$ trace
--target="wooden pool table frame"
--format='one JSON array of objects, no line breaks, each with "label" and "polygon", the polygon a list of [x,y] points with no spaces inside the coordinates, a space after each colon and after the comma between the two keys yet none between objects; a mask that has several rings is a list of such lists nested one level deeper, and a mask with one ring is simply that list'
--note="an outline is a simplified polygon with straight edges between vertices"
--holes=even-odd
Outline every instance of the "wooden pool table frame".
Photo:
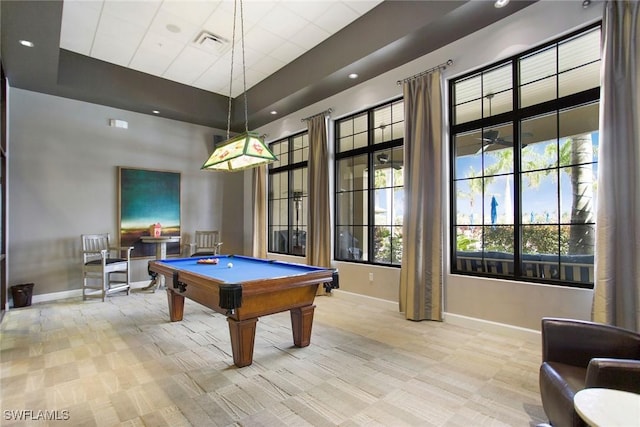
[{"label": "wooden pool table frame", "polygon": [[166,279],[170,321],[182,321],[184,313],[184,299],[188,298],[227,316],[229,327],[234,364],[239,368],[252,364],[256,325],[258,317],[290,310],[294,346],[305,347],[310,344],[311,333],[315,306],[313,303],[319,284],[331,284],[337,274],[333,269],[319,270],[312,270],[307,273],[270,279],[246,281],[239,283],[242,287],[242,302],[240,307],[230,310],[220,307],[219,287],[225,283],[214,278],[188,271],[174,268],[160,261],[149,261],[149,273],[164,275]]}]

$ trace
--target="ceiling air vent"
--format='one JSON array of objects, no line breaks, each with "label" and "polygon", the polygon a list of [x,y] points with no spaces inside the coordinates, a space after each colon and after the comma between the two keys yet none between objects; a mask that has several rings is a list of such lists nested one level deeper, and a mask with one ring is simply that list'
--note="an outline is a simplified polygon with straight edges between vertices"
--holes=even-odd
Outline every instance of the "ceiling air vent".
[{"label": "ceiling air vent", "polygon": [[230,46],[229,40],[226,39],[220,36],[204,30],[199,33],[199,34],[194,41],[194,44],[198,47],[213,53],[222,54],[228,50]]}]

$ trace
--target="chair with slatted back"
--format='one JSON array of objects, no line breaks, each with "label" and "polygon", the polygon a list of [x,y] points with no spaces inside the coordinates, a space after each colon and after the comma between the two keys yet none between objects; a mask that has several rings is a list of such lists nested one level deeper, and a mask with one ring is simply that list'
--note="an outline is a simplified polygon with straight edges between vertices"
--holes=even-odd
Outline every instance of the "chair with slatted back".
[{"label": "chair with slatted back", "polygon": [[81,234],[83,265],[83,300],[92,297],[102,298],[103,303],[107,294],[125,291],[128,295],[130,291],[130,255],[133,247],[112,247],[110,236],[107,232],[102,234]]},{"label": "chair with slatted back", "polygon": [[189,256],[205,256],[218,255],[221,247],[223,243],[219,241],[219,233],[216,229],[211,231],[195,231],[195,242],[190,244],[189,245],[188,251]]}]

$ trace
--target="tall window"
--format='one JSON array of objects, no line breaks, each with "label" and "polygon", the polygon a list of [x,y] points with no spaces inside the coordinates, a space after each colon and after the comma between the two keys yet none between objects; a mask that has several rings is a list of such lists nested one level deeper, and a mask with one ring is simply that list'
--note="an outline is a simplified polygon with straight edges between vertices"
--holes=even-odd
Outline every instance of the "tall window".
[{"label": "tall window", "polygon": [[268,222],[269,238],[268,247],[270,252],[302,256],[306,256],[306,244],[308,201],[308,164],[309,148],[308,133],[304,132],[272,143],[270,147],[279,160],[269,164],[268,199]]},{"label": "tall window", "polygon": [[335,259],[391,265],[400,265],[402,254],[402,228],[404,199],[403,173],[404,109],[403,100],[397,100],[363,112],[338,120],[335,125],[336,143],[336,202]]},{"label": "tall window", "polygon": [[528,280],[582,287],[592,287],[593,275],[599,110],[600,25],[592,27],[450,82],[452,197],[452,272],[457,273]]}]

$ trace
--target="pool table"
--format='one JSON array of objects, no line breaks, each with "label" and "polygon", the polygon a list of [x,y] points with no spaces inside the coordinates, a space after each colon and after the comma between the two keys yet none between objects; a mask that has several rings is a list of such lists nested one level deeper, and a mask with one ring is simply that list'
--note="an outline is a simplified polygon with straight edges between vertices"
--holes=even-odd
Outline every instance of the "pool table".
[{"label": "pool table", "polygon": [[149,274],[155,279],[159,274],[166,277],[170,321],[182,321],[184,310],[184,299],[188,298],[227,316],[230,333],[234,364],[239,368],[252,364],[257,317],[290,310],[294,344],[298,347],[309,346],[314,312],[314,300],[318,286],[322,284],[328,290],[338,287],[338,275],[335,269],[234,255],[216,255],[218,256],[169,259],[149,261]]}]

